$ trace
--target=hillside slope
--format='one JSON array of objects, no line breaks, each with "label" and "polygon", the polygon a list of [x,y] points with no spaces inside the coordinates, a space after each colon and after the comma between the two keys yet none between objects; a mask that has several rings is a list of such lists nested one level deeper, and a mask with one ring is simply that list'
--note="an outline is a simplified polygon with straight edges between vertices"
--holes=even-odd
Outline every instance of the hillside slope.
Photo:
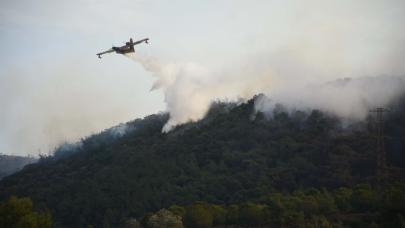
[{"label": "hillside slope", "polygon": [[[268,194],[276,191],[289,192],[312,187],[333,189],[343,186],[351,187],[359,183],[375,184],[375,140],[371,126],[371,117],[369,122],[359,122],[343,125],[339,119],[316,110],[308,113],[299,111],[288,113],[280,105],[275,109],[272,118],[268,119],[260,113],[254,114],[254,99],[244,104],[215,104],[205,118],[199,122],[182,125],[167,134],[162,134],[160,130],[169,117],[165,115],[154,115],[127,123],[125,127],[125,133],[114,128],[87,138],[64,154],[59,150],[58,156],[48,158],[26,167],[21,171],[0,181],[0,200],[12,195],[27,196],[51,209],[57,227],[83,227],[89,224],[106,227],[110,225],[115,227],[121,224],[129,217],[135,217],[176,203],[186,205],[199,200],[212,203],[223,204],[252,201],[259,202]],[[390,164],[396,167],[405,167],[405,98],[387,118],[386,125],[388,160]],[[386,181],[404,181],[403,177],[388,173]]]},{"label": "hillside slope", "polygon": [[11,174],[16,172],[23,168],[25,165],[36,162],[37,160],[36,158],[32,157],[15,156],[9,155],[4,155],[0,154],[0,180],[4,177]]}]

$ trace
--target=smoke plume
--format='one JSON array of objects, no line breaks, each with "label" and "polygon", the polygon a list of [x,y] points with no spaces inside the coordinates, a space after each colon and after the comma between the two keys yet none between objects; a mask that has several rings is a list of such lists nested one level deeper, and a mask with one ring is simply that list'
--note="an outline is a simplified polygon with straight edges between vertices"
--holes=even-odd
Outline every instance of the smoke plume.
[{"label": "smoke plume", "polygon": [[[268,65],[258,63],[261,61],[256,61],[249,67],[242,63],[237,67],[213,70],[194,63],[164,63],[151,57],[138,55],[126,55],[130,58],[138,62],[147,70],[153,73],[156,78],[151,90],[161,89],[164,93],[167,110],[170,114],[170,118],[163,128],[162,132],[168,132],[176,125],[192,121],[198,121],[204,117],[213,101],[218,100],[232,101],[249,99],[256,94],[263,93],[268,96],[259,96],[255,101],[255,111],[271,115],[275,104],[280,103],[290,109],[306,110],[311,109],[317,109],[332,113],[342,118],[357,120],[364,119],[370,108],[387,105],[394,99],[405,92],[405,80],[400,77],[390,77],[386,76],[374,77],[364,77],[352,79],[348,78],[317,84],[308,84],[308,80],[299,80],[300,84],[295,82],[294,77],[291,73],[285,73],[285,78],[277,77],[270,68],[278,65],[268,59]],[[303,72],[308,74],[312,73],[308,70]]]},{"label": "smoke plume", "polygon": [[218,100],[226,100],[231,101],[247,99],[269,87],[271,83],[270,77],[266,77],[265,72],[257,72],[248,76],[247,71],[253,69],[240,69],[237,75],[235,70],[217,69],[208,68],[196,63],[164,63],[151,57],[135,54],[137,55],[126,55],[135,61],[139,62],[145,69],[153,73],[156,78],[151,90],[161,89],[164,93],[165,99],[167,106],[167,110],[170,114],[170,118],[161,131],[166,132],[171,130],[174,126],[191,121],[197,121],[204,117],[213,101]]},{"label": "smoke plume", "polygon": [[378,107],[385,107],[393,102],[397,98],[405,93],[405,79],[398,77],[387,77],[381,76],[379,77],[365,77],[354,79],[349,78],[341,79],[322,84],[299,87],[290,87],[278,88],[266,94],[268,96],[258,96],[255,101],[255,111],[264,113],[271,116],[275,106],[278,102],[290,110],[308,110],[317,109],[331,113],[341,118],[353,120],[361,120],[365,118],[371,109]]}]

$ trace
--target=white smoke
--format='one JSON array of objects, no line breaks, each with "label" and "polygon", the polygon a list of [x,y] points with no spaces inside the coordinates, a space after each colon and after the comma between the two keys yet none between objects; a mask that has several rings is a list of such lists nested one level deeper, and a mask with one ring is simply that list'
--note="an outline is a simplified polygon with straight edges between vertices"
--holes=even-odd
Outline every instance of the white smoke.
[{"label": "white smoke", "polygon": [[365,77],[354,79],[346,78],[318,85],[295,87],[285,86],[266,93],[266,96],[258,96],[255,101],[255,111],[264,113],[271,116],[277,103],[281,104],[289,110],[306,110],[317,109],[329,112],[341,118],[356,120],[360,120],[365,118],[371,109],[378,107],[385,107],[395,100],[399,96],[405,94],[405,80],[400,77],[393,77],[381,76],[379,77]]},{"label": "white smoke", "polygon": [[[126,55],[130,58],[142,64],[145,69],[153,73],[157,79],[153,85],[151,90],[160,89],[164,92],[167,109],[170,114],[170,118],[161,131],[167,132],[177,125],[191,121],[197,121],[203,118],[207,112],[212,102],[216,100],[226,100],[231,101],[248,99],[267,88],[271,86],[271,80],[268,74],[260,69],[238,68],[236,72],[235,68],[230,70],[208,68],[196,63],[164,63],[154,58],[137,54],[135,55]],[[251,76],[246,72],[251,71]]]},{"label": "white smoke", "polygon": [[[383,76],[377,77],[366,77],[351,79],[347,78],[325,83],[320,83],[313,85],[309,85],[305,77],[296,81],[297,76],[302,76],[292,69],[297,64],[282,68],[271,58],[265,59],[265,63],[259,64],[257,60],[251,60],[255,63],[250,66],[244,62],[238,67],[234,66],[227,69],[219,69],[213,70],[195,63],[164,63],[154,58],[136,54],[127,56],[143,65],[145,69],[153,73],[157,78],[151,90],[159,89],[163,90],[170,118],[164,127],[162,131],[167,132],[177,125],[191,121],[198,121],[204,117],[213,101],[218,100],[225,100],[232,101],[238,99],[248,99],[259,93],[264,93],[268,96],[259,96],[255,101],[255,112],[262,112],[271,115],[275,104],[280,103],[290,109],[298,109],[302,110],[317,109],[332,113],[342,118],[360,120],[366,116],[370,108],[387,105],[395,98],[405,91],[405,82],[403,78]],[[278,67],[279,75],[272,73],[271,67]],[[307,69],[302,73],[309,74],[314,73]]]},{"label": "white smoke", "polygon": [[59,158],[71,155],[77,152],[81,149],[83,145],[82,141],[78,141],[73,143],[71,142],[65,142],[61,144],[53,151],[53,155],[55,158]]},{"label": "white smoke", "polygon": [[108,131],[112,137],[117,138],[121,137],[128,133],[133,131],[134,129],[135,131],[135,127],[130,126],[127,124],[122,123],[109,129],[107,129],[107,133]]}]

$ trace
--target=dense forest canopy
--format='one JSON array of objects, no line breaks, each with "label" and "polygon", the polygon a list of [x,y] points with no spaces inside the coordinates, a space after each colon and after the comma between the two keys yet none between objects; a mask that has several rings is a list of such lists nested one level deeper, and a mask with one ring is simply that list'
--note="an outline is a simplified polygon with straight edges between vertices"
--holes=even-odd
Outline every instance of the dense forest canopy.
[{"label": "dense forest canopy", "polygon": [[198,201],[188,205],[172,205],[166,209],[162,209],[154,213],[147,213],[138,220],[128,219],[126,223],[128,227],[142,226],[147,228],[164,227],[178,228],[183,226],[196,228],[233,226],[240,227],[353,227],[405,227],[405,218],[403,214],[405,210],[405,184],[384,185],[384,189],[373,189],[369,184],[359,184],[351,188],[343,187],[333,190],[311,188],[304,190],[297,190],[291,193],[270,193],[259,202],[247,202],[235,204],[222,205]]},{"label": "dense forest canopy", "polygon": [[[375,118],[371,115],[365,121],[346,121],[319,110],[306,111],[285,109],[282,104],[277,105],[270,116],[254,112],[254,98],[242,104],[216,102],[203,120],[182,125],[165,134],[160,131],[168,118],[167,114],[153,115],[127,123],[88,137],[77,143],[62,146],[55,151],[55,155],[41,159],[39,163],[26,166],[22,171],[3,179],[0,183],[0,200],[5,199],[12,195],[32,198],[35,203],[50,209],[56,227],[83,227],[89,225],[100,227],[116,227],[122,225],[130,218],[140,218],[148,212],[154,212],[175,204],[187,206],[199,201],[221,206],[248,204],[266,206],[271,204],[271,199],[279,194],[287,201],[298,195],[305,198],[308,189],[318,189],[321,198],[330,192],[337,194],[338,189],[346,188],[355,193],[362,185],[367,191],[405,181],[402,170],[405,166],[405,98],[403,97],[385,117],[385,136],[388,168],[382,176],[377,176],[376,155]],[[400,220],[404,213],[400,207],[393,215]],[[332,203],[339,204],[335,198],[331,196]],[[403,195],[399,193],[399,200],[403,200]],[[384,195],[377,190],[376,195]]]}]

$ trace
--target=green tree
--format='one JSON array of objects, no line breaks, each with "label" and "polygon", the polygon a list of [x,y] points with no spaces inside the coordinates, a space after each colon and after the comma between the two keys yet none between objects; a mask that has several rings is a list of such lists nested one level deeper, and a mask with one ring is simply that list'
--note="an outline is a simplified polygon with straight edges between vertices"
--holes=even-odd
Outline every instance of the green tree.
[{"label": "green tree", "polygon": [[161,209],[156,213],[150,216],[148,221],[147,222],[147,227],[150,228],[183,228],[181,217],[168,210],[164,209]]},{"label": "green tree", "polygon": [[140,223],[134,218],[131,218],[127,220],[124,225],[124,228],[140,228],[142,227]]},{"label": "green tree", "polygon": [[359,211],[372,210],[376,208],[377,206],[377,196],[376,194],[368,184],[360,184],[355,186],[353,193],[351,198],[352,204],[355,210]]},{"label": "green tree", "polygon": [[226,219],[226,223],[229,225],[234,224],[238,224],[239,220],[239,206],[237,205],[231,205],[227,208]]},{"label": "green tree", "polygon": [[199,203],[196,203],[188,207],[185,215],[183,219],[184,223],[187,227],[200,228],[207,228],[212,227],[213,223],[213,216],[207,208],[203,204]]},{"label": "green tree", "polygon": [[352,190],[348,188],[342,187],[336,190],[334,195],[336,204],[338,208],[342,211],[347,212],[351,210],[351,202]]},{"label": "green tree", "polygon": [[175,204],[171,206],[167,209],[176,215],[181,216],[179,217],[184,217],[185,213],[186,213],[186,209],[183,207]]},{"label": "green tree", "polygon": [[275,226],[281,226],[284,220],[283,216],[286,209],[283,203],[284,198],[282,194],[278,193],[274,193],[276,194],[272,194],[269,198],[268,207],[269,212],[267,213],[270,214],[270,218],[267,219],[270,220],[270,223]]},{"label": "green tree", "polygon": [[323,214],[327,215],[335,213],[337,210],[337,208],[334,199],[330,193],[326,190],[324,189],[321,194],[320,193],[317,197],[319,208],[319,209],[322,213]]},{"label": "green tree", "polygon": [[297,227],[297,228],[301,227],[305,227],[305,220],[304,213],[289,209],[287,210],[286,210],[283,217],[284,217],[283,225],[287,227]]},{"label": "green tree", "polygon": [[319,212],[319,207],[317,199],[313,196],[305,196],[301,197],[303,198],[300,205],[300,209],[304,212],[304,214],[308,215],[315,214]]},{"label": "green tree", "polygon": [[42,212],[37,212],[33,210],[33,204],[30,198],[19,198],[12,196],[6,201],[0,203],[0,227],[17,228],[45,228],[52,227],[52,219],[51,215],[48,211]]},{"label": "green tree", "polygon": [[249,225],[259,225],[264,223],[265,219],[263,215],[263,206],[251,203],[246,203],[241,206],[239,210],[239,218],[240,224]]},{"label": "green tree", "polygon": [[211,213],[213,216],[213,225],[215,226],[220,225],[224,225],[226,222],[226,218],[227,212],[224,208],[224,207],[217,205],[211,205],[210,208]]},{"label": "green tree", "polygon": [[312,216],[310,223],[309,225],[308,223],[308,227],[321,228],[330,228],[334,227],[328,220],[326,217],[322,216]]},{"label": "green tree", "polygon": [[403,184],[397,184],[393,186],[390,187],[384,191],[383,198],[383,203],[384,209],[388,212],[392,213],[405,212],[405,183]]}]

